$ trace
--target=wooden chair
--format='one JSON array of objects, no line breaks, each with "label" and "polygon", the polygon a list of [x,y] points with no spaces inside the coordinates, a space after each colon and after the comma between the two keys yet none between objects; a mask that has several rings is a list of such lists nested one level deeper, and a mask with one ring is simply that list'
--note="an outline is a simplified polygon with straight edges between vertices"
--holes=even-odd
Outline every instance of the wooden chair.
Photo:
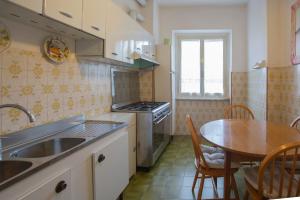
[{"label": "wooden chair", "polygon": [[224,115],[225,119],[254,119],[254,115],[252,111],[247,107],[243,105],[235,104],[237,105],[230,105],[226,107],[224,111]]},{"label": "wooden chair", "polygon": [[[266,156],[259,167],[248,168],[244,169],[245,175],[245,179],[247,190],[245,194],[244,199],[248,199],[250,193],[253,198],[258,200],[263,199],[269,199],[280,198],[295,197],[300,195],[300,182],[299,177],[295,176],[296,163],[299,158],[299,154],[300,142],[296,142],[284,145],[283,145]],[[290,173],[287,172],[285,167],[287,159],[291,159],[293,163]]]},{"label": "wooden chair", "polygon": [[[296,117],[290,125],[290,127],[295,128],[298,130],[300,130],[300,116]],[[289,172],[291,170],[293,163],[292,165],[292,161],[287,161],[286,164],[286,168]],[[300,161],[297,161],[296,164],[296,173],[299,174],[300,174]]]},{"label": "wooden chair", "polygon": [[295,129],[300,129],[300,122],[299,124],[300,120],[300,116],[298,116],[298,117],[294,119],[292,123],[291,122],[290,127],[297,128]]},{"label": "wooden chair", "polygon": [[[198,194],[198,198],[196,199],[201,199],[202,195],[205,178],[212,178],[214,182],[213,183],[216,194],[218,195],[216,188],[217,187],[215,183],[218,177],[224,177],[225,172],[224,167],[224,154],[222,153],[203,153],[203,152],[200,145],[201,144],[200,139],[197,134],[197,132],[192,121],[191,117],[188,114],[186,117],[186,122],[189,130],[191,134],[192,141],[195,155],[195,163],[196,171],[192,187],[192,190],[194,190],[196,183],[197,179],[201,178],[199,191]],[[231,186],[234,192],[236,200],[240,198],[239,197],[237,187],[234,176],[234,173],[238,171],[239,165],[240,164],[232,163],[231,176],[232,181]],[[199,174],[201,174],[201,175],[199,178]]]}]

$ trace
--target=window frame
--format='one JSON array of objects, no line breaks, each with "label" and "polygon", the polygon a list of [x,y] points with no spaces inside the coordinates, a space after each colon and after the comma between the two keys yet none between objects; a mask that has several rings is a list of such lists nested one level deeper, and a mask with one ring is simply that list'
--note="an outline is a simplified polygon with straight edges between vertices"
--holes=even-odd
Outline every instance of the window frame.
[{"label": "window frame", "polygon": [[[176,99],[193,99],[197,100],[198,99],[209,99],[216,100],[229,99],[229,69],[231,57],[230,32],[226,31],[217,32],[211,31],[201,33],[197,33],[183,32],[175,34],[175,60],[176,80]],[[217,93],[213,94],[205,94],[204,91],[204,40],[223,39],[223,50],[224,54],[223,61],[223,88],[224,94]],[[182,39],[187,41],[192,40],[200,41],[200,93],[182,93],[181,90],[181,43]]]}]

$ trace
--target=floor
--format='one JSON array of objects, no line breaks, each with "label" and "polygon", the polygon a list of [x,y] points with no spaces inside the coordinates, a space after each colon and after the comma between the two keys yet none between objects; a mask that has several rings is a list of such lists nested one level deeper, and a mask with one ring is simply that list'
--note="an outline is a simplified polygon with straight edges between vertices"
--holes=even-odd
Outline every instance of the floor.
[{"label": "floor", "polygon": [[[124,193],[124,199],[127,200],[190,200],[197,199],[198,189],[200,180],[197,184],[194,194],[191,188],[195,171],[193,163],[194,156],[191,139],[189,136],[175,136],[155,165],[149,172],[138,172],[131,180]],[[203,192],[202,199],[208,199],[216,197],[214,193],[211,179],[206,179]],[[242,197],[244,190],[244,184],[241,172],[239,171],[236,175],[236,179],[238,186],[240,198]],[[223,198],[223,178],[219,178],[218,183],[218,188],[219,196]]]}]

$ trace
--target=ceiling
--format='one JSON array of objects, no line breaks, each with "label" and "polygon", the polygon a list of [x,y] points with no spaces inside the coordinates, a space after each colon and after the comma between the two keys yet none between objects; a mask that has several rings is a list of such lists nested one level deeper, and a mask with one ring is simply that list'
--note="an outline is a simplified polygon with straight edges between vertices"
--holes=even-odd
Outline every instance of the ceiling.
[{"label": "ceiling", "polygon": [[232,5],[241,4],[245,4],[249,1],[247,0],[158,0],[158,2],[160,5],[171,6],[196,5]]}]

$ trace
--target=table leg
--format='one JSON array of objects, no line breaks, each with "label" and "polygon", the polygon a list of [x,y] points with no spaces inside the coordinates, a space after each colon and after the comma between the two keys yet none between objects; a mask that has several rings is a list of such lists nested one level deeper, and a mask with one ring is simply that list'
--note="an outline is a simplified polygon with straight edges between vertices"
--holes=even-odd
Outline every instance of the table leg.
[{"label": "table leg", "polygon": [[224,198],[225,200],[229,200],[230,198],[231,187],[230,186],[231,182],[230,178],[231,172],[231,152],[227,151],[225,151],[225,164],[224,168],[225,172],[224,179]]}]

